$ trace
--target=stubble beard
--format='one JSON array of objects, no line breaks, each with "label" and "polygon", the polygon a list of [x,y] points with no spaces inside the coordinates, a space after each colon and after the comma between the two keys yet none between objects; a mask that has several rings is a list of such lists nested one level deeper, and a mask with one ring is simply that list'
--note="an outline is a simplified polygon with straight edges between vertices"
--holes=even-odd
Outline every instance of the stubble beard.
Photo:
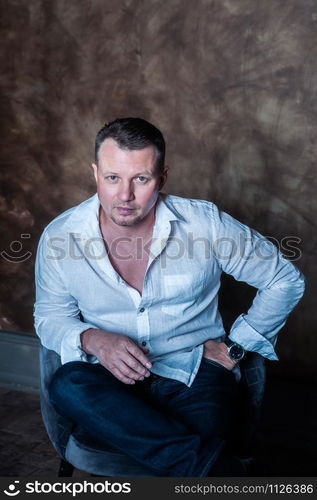
[{"label": "stubble beard", "polygon": [[118,220],[112,213],[110,216],[111,219],[116,225],[124,227],[130,227],[135,225],[139,223],[144,218],[143,214],[141,214],[132,219],[128,220]]}]

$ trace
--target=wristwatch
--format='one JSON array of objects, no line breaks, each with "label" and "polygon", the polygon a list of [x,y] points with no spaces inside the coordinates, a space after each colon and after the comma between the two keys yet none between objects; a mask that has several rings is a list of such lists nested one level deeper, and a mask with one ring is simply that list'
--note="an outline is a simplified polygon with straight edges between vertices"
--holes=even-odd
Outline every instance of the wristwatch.
[{"label": "wristwatch", "polygon": [[240,345],[239,344],[232,341],[227,337],[222,341],[226,344],[229,357],[234,361],[239,362],[244,357],[245,353],[245,349]]}]

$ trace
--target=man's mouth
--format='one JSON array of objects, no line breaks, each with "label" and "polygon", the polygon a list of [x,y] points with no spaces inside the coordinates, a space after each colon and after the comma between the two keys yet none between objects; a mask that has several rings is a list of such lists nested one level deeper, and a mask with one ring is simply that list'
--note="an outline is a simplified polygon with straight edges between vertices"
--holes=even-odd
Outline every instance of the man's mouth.
[{"label": "man's mouth", "polygon": [[135,209],[136,208],[120,207],[115,207],[119,214],[122,215],[130,215]]}]

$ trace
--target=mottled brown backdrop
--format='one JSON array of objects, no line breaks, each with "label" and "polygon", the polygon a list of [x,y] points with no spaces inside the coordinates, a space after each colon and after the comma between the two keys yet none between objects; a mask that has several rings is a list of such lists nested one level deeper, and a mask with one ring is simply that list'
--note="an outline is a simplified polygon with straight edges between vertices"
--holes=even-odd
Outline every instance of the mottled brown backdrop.
[{"label": "mottled brown backdrop", "polygon": [[[116,0],[1,0],[1,194],[1,255],[0,328],[18,331],[33,331],[32,308],[34,297],[33,272],[35,251],[39,236],[44,227],[54,216],[94,193],[94,183],[88,166],[93,154],[94,137],[103,122],[122,116],[141,116],[156,123],[165,133],[168,145],[168,163],[172,168],[166,192],[215,201],[224,210],[263,233],[280,241],[287,236],[297,237],[296,263],[308,277],[306,297],[295,311],[280,336],[278,352],[290,374],[300,368],[313,375],[315,371],[317,344],[316,324],[317,308],[316,220],[316,200],[317,62],[317,0]],[[231,280],[226,280],[222,306],[230,321],[238,309],[244,307],[242,297],[250,298],[252,293],[245,287],[236,291]]]}]

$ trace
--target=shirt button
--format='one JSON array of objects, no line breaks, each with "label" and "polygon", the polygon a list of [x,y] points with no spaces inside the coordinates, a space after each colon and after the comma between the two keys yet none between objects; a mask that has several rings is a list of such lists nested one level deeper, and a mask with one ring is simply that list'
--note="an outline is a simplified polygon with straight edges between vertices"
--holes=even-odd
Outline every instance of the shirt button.
[{"label": "shirt button", "polygon": [[146,346],[146,341],[142,341],[142,346]]},{"label": "shirt button", "polygon": [[141,307],[143,308],[140,308],[139,312],[142,313],[145,311],[145,308]]}]

